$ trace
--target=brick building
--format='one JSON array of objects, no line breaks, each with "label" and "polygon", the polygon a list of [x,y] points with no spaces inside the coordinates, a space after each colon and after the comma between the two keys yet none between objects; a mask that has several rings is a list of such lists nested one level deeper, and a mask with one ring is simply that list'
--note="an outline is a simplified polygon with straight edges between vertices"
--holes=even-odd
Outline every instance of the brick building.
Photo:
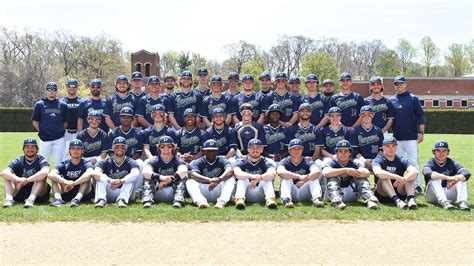
[{"label": "brick building", "polygon": [[160,77],[160,58],[158,53],[151,53],[145,50],[141,50],[131,54],[131,72],[137,71],[142,72],[145,78],[155,75]]}]

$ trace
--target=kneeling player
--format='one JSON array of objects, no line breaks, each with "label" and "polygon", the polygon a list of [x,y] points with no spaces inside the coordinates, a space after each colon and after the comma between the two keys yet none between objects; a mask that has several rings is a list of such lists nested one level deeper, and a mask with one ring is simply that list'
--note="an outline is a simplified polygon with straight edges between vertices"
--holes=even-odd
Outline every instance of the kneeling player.
[{"label": "kneeling player", "polygon": [[[372,166],[375,177],[376,189],[375,194],[380,201],[386,203],[394,201],[398,208],[403,209],[409,208],[412,209],[417,209],[418,207],[415,201],[414,192],[415,194],[415,187],[414,182],[418,174],[417,168],[407,160],[396,154],[397,146],[397,140],[393,137],[389,137],[383,140],[383,154],[379,154],[372,162]],[[408,205],[404,202],[405,197],[407,199]]]},{"label": "kneeling player", "polygon": [[48,176],[52,182],[52,186],[55,200],[50,206],[57,207],[63,206],[66,201],[71,201],[71,207],[77,207],[82,199],[86,200],[90,200],[94,197],[94,193],[92,187],[91,179],[93,175],[93,166],[91,162],[86,162],[82,157],[84,150],[84,146],[81,140],[75,139],[69,142],[69,151],[70,159],[62,162],[52,170]]},{"label": "kneeling player", "polygon": [[326,164],[323,169],[323,175],[327,180],[327,196],[334,207],[343,210],[347,205],[343,202],[354,201],[359,197],[363,198],[369,209],[378,209],[378,200],[375,196],[372,190],[368,179],[370,175],[370,171],[360,164],[354,162],[351,158],[352,148],[350,142],[346,140],[342,140],[337,143],[335,148],[336,158]]},{"label": "kneeling player", "polygon": [[294,207],[292,200],[299,202],[311,201],[315,207],[324,207],[320,182],[319,178],[321,173],[317,164],[306,157],[303,157],[303,145],[300,139],[294,139],[289,142],[288,148],[290,156],[284,159],[278,164],[277,171],[278,175],[282,178],[280,189],[282,202],[285,207],[292,208]]},{"label": "kneeling player", "polygon": [[263,151],[263,143],[258,139],[252,139],[248,141],[247,151],[249,155],[237,161],[234,171],[234,175],[238,179],[235,196],[237,209],[245,209],[245,202],[266,202],[266,207],[273,209],[277,208],[277,205],[275,201],[275,194],[273,185],[273,181],[276,175],[275,166],[271,160],[261,155]]},{"label": "kneeling player", "polygon": [[36,140],[32,138],[26,138],[23,143],[23,149],[24,155],[11,162],[0,174],[4,179],[5,201],[3,207],[7,208],[13,206],[14,201],[25,201],[24,208],[28,208],[33,207],[35,201],[38,202],[47,202],[49,199],[49,193],[51,188],[46,182],[46,178],[50,170],[48,161],[42,156],[38,154],[38,146]]},{"label": "kneeling player", "polygon": [[216,141],[211,138],[204,143],[203,148],[204,156],[192,162],[191,167],[191,179],[186,181],[186,185],[188,192],[196,205],[200,208],[208,208],[208,201],[216,202],[215,207],[220,209],[224,207],[230,199],[236,182],[233,176],[233,169],[228,160],[226,160],[224,156],[217,156],[218,145]]}]

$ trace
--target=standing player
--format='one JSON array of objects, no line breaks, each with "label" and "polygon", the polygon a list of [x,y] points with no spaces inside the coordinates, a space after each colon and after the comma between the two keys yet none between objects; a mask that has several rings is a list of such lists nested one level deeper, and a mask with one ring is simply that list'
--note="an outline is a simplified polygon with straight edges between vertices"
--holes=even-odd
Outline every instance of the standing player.
[{"label": "standing player", "polygon": [[154,122],[152,115],[152,108],[157,104],[162,104],[166,111],[170,109],[169,102],[170,102],[168,97],[159,94],[160,88],[160,79],[156,76],[151,76],[148,80],[148,87],[149,93],[143,97],[139,99],[135,115],[136,115],[138,123],[144,128],[148,128],[151,124],[152,126]]},{"label": "standing player", "polygon": [[[326,114],[331,106],[330,99],[331,101],[331,98],[334,94],[334,89],[335,85],[333,80],[329,79],[325,79],[322,84],[322,94],[321,99],[323,103],[323,113]],[[327,123],[322,126],[324,126],[328,123],[326,122]]]},{"label": "standing player", "polygon": [[402,76],[399,76],[394,79],[394,83],[397,94],[391,97],[390,100],[394,107],[394,122],[392,127],[393,135],[398,141],[398,146],[397,153],[401,156],[409,160],[417,169],[419,173],[415,182],[415,189],[417,194],[422,193],[421,182],[421,177],[419,169],[418,154],[418,143],[422,142],[424,138],[424,132],[426,123],[423,109],[417,97],[406,90],[406,78]]},{"label": "standing player", "polygon": [[92,111],[88,113],[87,122],[89,126],[78,134],[77,139],[81,141],[84,146],[84,150],[83,159],[95,166],[99,161],[104,160],[107,156],[109,142],[107,133],[99,127],[101,120],[101,114],[97,111]]},{"label": "standing player", "polygon": [[291,140],[296,138],[300,140],[304,148],[303,151],[303,156],[313,161],[320,157],[319,152],[316,148],[316,140],[318,132],[317,128],[312,124],[310,123],[311,113],[311,106],[307,103],[302,103],[299,107],[299,123],[288,130],[287,135],[287,141]]},{"label": "standing player", "polygon": [[143,208],[148,208],[152,206],[155,201],[162,202],[173,202],[173,208],[179,208],[183,207],[185,203],[184,199],[184,195],[186,191],[185,182],[188,172],[188,168],[185,162],[174,155],[176,146],[170,136],[162,136],[159,140],[158,147],[159,151],[159,155],[148,161],[143,171],[144,180],[143,191],[143,196],[142,200],[143,204]]},{"label": "standing player", "polygon": [[327,197],[331,202],[332,206],[338,209],[344,209],[347,205],[343,202],[354,201],[359,197],[363,198],[369,209],[379,209],[378,200],[375,196],[372,190],[368,179],[370,176],[370,171],[363,166],[351,160],[352,147],[349,141],[345,140],[340,140],[336,146],[336,158],[325,164],[322,171],[323,175],[327,180]]},{"label": "standing player", "polygon": [[297,76],[290,76],[289,81],[289,86],[290,92],[296,96],[300,102],[301,103],[303,99],[303,95],[301,93],[300,95],[301,82],[300,78]]},{"label": "standing player", "polygon": [[48,201],[51,188],[46,182],[46,178],[50,170],[48,161],[42,156],[38,154],[38,146],[36,140],[32,138],[26,138],[23,142],[23,151],[24,155],[11,162],[0,174],[4,180],[5,201],[3,207],[6,208],[13,206],[14,201],[25,201],[24,208],[28,208],[33,207],[35,201],[43,203]]},{"label": "standing player", "polygon": [[359,117],[359,111],[365,104],[363,97],[359,94],[351,90],[352,82],[352,76],[348,73],[341,73],[339,80],[340,80],[341,92],[332,96],[330,101],[331,103],[331,107],[339,107],[341,111],[341,117],[342,115],[341,123],[350,130],[356,127],[360,124],[361,120]]},{"label": "standing player", "polygon": [[242,117],[238,111],[240,106],[241,106],[245,103],[251,104],[253,108],[253,116],[252,118],[254,122],[257,122],[263,125],[265,121],[265,114],[263,111],[265,102],[263,96],[254,92],[253,88],[254,84],[254,76],[246,74],[242,78],[242,85],[244,89],[242,93],[235,95],[232,100],[232,106],[233,120],[234,124],[238,124],[242,119]]},{"label": "standing player", "polygon": [[236,208],[242,210],[246,207],[245,202],[266,202],[266,206],[271,209],[276,209],[277,205],[275,201],[275,194],[273,185],[273,181],[276,175],[274,163],[261,155],[263,151],[263,143],[258,139],[251,139],[248,144],[248,156],[238,161],[234,169],[234,174],[238,181],[235,195],[236,201]]},{"label": "standing player", "polygon": [[235,165],[235,154],[237,147],[236,136],[232,129],[225,124],[225,120],[226,114],[222,108],[215,108],[213,111],[212,127],[209,128],[204,132],[203,141],[206,141],[211,139],[216,141],[217,147],[217,156],[223,156],[232,164],[230,165]]},{"label": "standing player", "polygon": [[269,72],[267,71],[265,71],[261,73],[259,77],[260,89],[259,94],[260,94],[264,97],[270,93],[271,91],[271,84],[272,86],[271,80],[271,76]]},{"label": "standing player", "polygon": [[116,202],[117,206],[121,208],[125,208],[129,202],[135,195],[134,191],[137,187],[137,182],[140,170],[136,162],[125,155],[127,148],[126,140],[122,137],[118,137],[113,140],[112,145],[113,155],[106,160],[100,161],[96,166],[93,174],[96,181],[95,202],[95,208],[103,208],[109,202]]},{"label": "standing player", "polygon": [[76,208],[83,199],[87,201],[93,199],[94,195],[91,180],[93,176],[93,165],[82,158],[82,155],[84,151],[84,147],[82,141],[75,139],[70,142],[69,147],[70,159],[63,161],[50,172],[48,176],[51,181],[55,200],[50,206],[57,207],[63,206],[66,202],[64,201],[71,201],[70,207]]},{"label": "standing player", "polygon": [[189,108],[184,111],[185,126],[176,132],[177,138],[177,145],[179,152],[178,157],[188,163],[201,157],[202,155],[201,149],[203,142],[203,134],[202,130],[197,127],[197,115],[193,109]]},{"label": "standing player", "polygon": [[172,96],[174,93],[174,88],[176,85],[176,79],[173,75],[167,74],[163,79],[165,89],[164,94],[168,96]]},{"label": "standing player", "polygon": [[[414,185],[414,181],[417,175],[417,170],[409,161],[401,157],[396,154],[397,144],[397,140],[393,137],[389,137],[383,140],[383,153],[378,155],[373,161],[372,165],[374,174],[376,187],[375,194],[381,202],[386,203],[393,201],[399,209],[406,209],[407,207],[411,209],[417,209],[418,207],[415,201],[414,193],[415,189]],[[408,205],[404,202],[405,197],[407,199]]]},{"label": "standing player", "polygon": [[388,131],[391,127],[393,123],[394,113],[392,102],[383,96],[383,85],[382,78],[378,77],[372,77],[369,81],[369,92],[372,94],[366,98],[365,97],[365,102],[371,106],[374,113],[373,124],[380,128],[384,134],[385,137],[388,137]]},{"label": "standing player", "polygon": [[101,116],[100,128],[107,132],[110,130],[106,123],[103,114],[106,108],[106,99],[101,98],[102,82],[98,79],[93,79],[90,84],[91,95],[89,99],[85,99],[79,104],[78,111],[77,129],[79,133],[90,125],[87,123],[88,115],[91,111],[97,111]]},{"label": "standing player", "polygon": [[157,147],[159,140],[161,136],[166,135],[176,140],[176,133],[173,128],[169,127],[166,123],[166,116],[165,107],[161,104],[157,104],[152,107],[151,114],[154,120],[154,124],[146,129],[142,131],[143,143],[143,152],[147,161],[158,155],[158,151]]},{"label": "standing player", "polygon": [[[105,120],[110,129],[114,129],[120,125],[120,111],[125,107],[131,108],[135,113],[136,107],[136,100],[134,96],[129,92],[130,88],[130,85],[127,77],[123,75],[119,75],[116,79],[115,88],[117,92],[113,94],[108,98],[106,108],[103,114],[105,116]],[[133,120],[132,124],[137,124]]]},{"label": "standing player", "polygon": [[190,178],[186,182],[186,187],[194,203],[200,208],[206,208],[209,206],[207,201],[216,202],[215,207],[222,210],[230,199],[236,183],[235,179],[233,176],[233,169],[228,160],[221,156],[217,156],[217,151],[218,149],[216,140],[209,139],[203,145],[204,156],[192,162]]},{"label": "standing player", "polygon": [[40,153],[48,162],[50,159],[51,152],[53,152],[54,160],[54,164],[57,165],[63,160],[65,140],[64,139],[65,129],[68,124],[68,109],[67,104],[56,98],[58,89],[56,82],[48,82],[46,86],[46,97],[35,103],[32,116],[32,124],[38,131],[38,135],[40,139],[39,148],[40,146]]},{"label": "standing player", "polygon": [[[78,112],[78,108],[82,100],[81,97],[77,97],[78,81],[75,79],[68,79],[66,82],[67,96],[63,97],[61,100],[67,104],[68,108],[68,125],[64,137],[65,142],[65,146],[68,147],[71,140],[76,138],[78,132],[77,130]],[[64,149],[65,152],[63,158],[66,159],[69,157],[69,153]]]},{"label": "standing player", "polygon": [[231,99],[236,95],[240,93],[239,87],[240,85],[240,81],[239,74],[233,71],[232,71],[228,73],[228,79],[227,77],[229,89],[223,93],[225,94],[224,95]]},{"label": "standing player", "polygon": [[179,81],[180,91],[174,94],[172,102],[170,106],[172,106],[171,110],[167,110],[168,114],[169,114],[168,118],[171,125],[177,130],[185,126],[185,120],[183,114],[186,109],[191,108],[196,114],[199,110],[199,106],[201,105],[202,99],[192,88],[192,73],[187,70],[181,72]]},{"label": "standing player", "polygon": [[227,114],[227,116],[225,120],[226,124],[230,124],[233,115],[232,111],[232,101],[226,96],[222,94],[222,78],[216,75],[211,78],[211,94],[205,97],[200,107],[199,113],[206,127],[206,128],[210,128],[212,125],[210,121],[212,121],[212,114],[214,109],[219,108],[223,109]]},{"label": "standing player", "polygon": [[273,104],[269,106],[267,113],[267,119],[270,123],[264,126],[266,144],[267,144],[264,148],[264,156],[269,158],[276,162],[277,162],[283,159],[288,155],[286,147],[287,145],[287,134],[288,130],[282,125],[280,119],[282,112],[278,104]]},{"label": "standing player", "polygon": [[426,189],[426,200],[434,204],[438,203],[445,209],[450,210],[455,207],[450,203],[454,201],[458,208],[465,211],[470,211],[469,203],[467,201],[468,197],[467,182],[471,176],[470,172],[457,162],[448,157],[450,152],[448,144],[446,141],[437,141],[434,146],[433,149],[434,158],[430,159],[423,168],[423,172],[427,186]]},{"label": "standing player", "polygon": [[203,99],[211,94],[211,91],[209,87],[208,86],[208,74],[209,76],[208,69],[206,68],[202,67],[200,67],[197,73],[198,79],[198,86],[194,89],[198,95],[200,97]]},{"label": "standing player", "polygon": [[247,148],[248,144],[251,139],[259,139],[264,146],[266,145],[265,132],[262,125],[252,121],[253,113],[253,109],[251,104],[245,102],[240,108],[240,112],[243,120],[234,127],[233,132],[237,138],[237,142],[238,148],[236,152],[237,158],[241,158],[248,153]]},{"label": "standing player", "polygon": [[132,82],[131,83],[131,89],[130,93],[135,97],[136,104],[135,102],[136,107],[139,103],[139,100],[146,95],[145,91],[142,90],[143,80],[143,75],[141,72],[137,71],[136,71],[132,73],[131,78]]},{"label": "standing player", "polygon": [[341,122],[341,110],[337,107],[331,107],[328,112],[328,116],[330,121],[329,125],[323,128],[318,131],[316,140],[315,144],[318,148],[316,149],[320,151],[321,156],[325,162],[335,159],[335,148],[337,143],[342,140],[349,140],[349,132],[346,128],[342,126]]},{"label": "standing player", "polygon": [[298,119],[298,108],[300,104],[298,97],[293,94],[288,92],[287,87],[287,82],[288,80],[286,74],[282,72],[278,72],[275,77],[276,89],[267,95],[266,100],[266,108],[263,110],[266,112],[271,104],[279,104],[282,110],[283,114],[281,118],[283,126],[287,128],[291,127],[295,124]]},{"label": "standing player", "polygon": [[315,125],[317,129],[324,127],[327,123],[328,119],[325,116],[325,112],[324,108],[323,97],[318,91],[318,87],[319,83],[318,77],[314,74],[309,74],[306,78],[305,85],[307,88],[307,94],[303,95],[302,100],[310,105],[311,111],[311,115],[310,120],[311,124]]},{"label": "standing player", "polygon": [[320,182],[321,171],[316,163],[303,156],[303,143],[298,139],[293,139],[288,143],[288,148],[290,156],[284,159],[278,164],[277,173],[282,178],[280,186],[281,200],[283,205],[288,208],[294,208],[293,200],[297,202],[311,202],[316,207],[324,207],[324,204],[322,200],[322,192]]}]

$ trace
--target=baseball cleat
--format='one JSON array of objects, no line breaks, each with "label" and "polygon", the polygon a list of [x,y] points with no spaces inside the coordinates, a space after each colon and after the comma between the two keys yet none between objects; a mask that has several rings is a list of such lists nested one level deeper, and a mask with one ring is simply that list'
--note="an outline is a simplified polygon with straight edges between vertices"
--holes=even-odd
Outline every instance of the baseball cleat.
[{"label": "baseball cleat", "polygon": [[440,205],[446,210],[451,210],[455,209],[455,206],[451,204],[452,203],[448,200],[447,200],[440,202]]},{"label": "baseball cleat", "polygon": [[418,205],[416,203],[414,198],[411,198],[408,202],[408,207],[410,210],[414,210],[418,209]]},{"label": "baseball cleat", "polygon": [[4,205],[3,203],[3,208],[9,208],[13,206],[14,202],[13,200],[5,200]]},{"label": "baseball cleat", "polygon": [[406,210],[408,207],[408,205],[403,201],[399,199],[396,202],[397,207],[402,210]]},{"label": "baseball cleat", "polygon": [[182,208],[184,205],[184,203],[177,201],[175,201],[172,206],[174,207],[172,208]]},{"label": "baseball cleat", "polygon": [[70,206],[71,208],[75,208],[79,206],[80,200],[76,198],[75,198],[71,201]]},{"label": "baseball cleat", "polygon": [[460,201],[458,204],[459,209],[465,211],[470,211],[470,209],[469,204],[465,201]]},{"label": "baseball cleat", "polygon": [[95,207],[96,208],[101,208],[105,207],[106,203],[107,202],[103,199],[100,199],[96,202]]},{"label": "baseball cleat", "polygon": [[379,206],[377,202],[370,200],[368,201],[367,202],[367,208],[372,209],[370,210],[375,210],[379,209]]},{"label": "baseball cleat", "polygon": [[422,195],[423,193],[421,186],[417,186],[415,189],[415,196]]},{"label": "baseball cleat", "polygon": [[341,202],[333,202],[331,205],[336,208],[340,210],[344,210],[346,208],[346,204],[344,202],[340,201]]},{"label": "baseball cleat", "polygon": [[61,199],[54,199],[56,200],[49,205],[52,207],[60,207],[64,205],[65,203],[65,201]]},{"label": "baseball cleat", "polygon": [[198,208],[203,209],[208,208],[209,206],[209,205],[206,201],[202,201],[204,202],[201,202],[197,204]]},{"label": "baseball cleat", "polygon": [[25,208],[32,208],[34,206],[34,202],[28,199],[26,199],[25,202],[26,203],[22,206]]},{"label": "baseball cleat", "polygon": [[319,198],[315,198],[313,201],[313,206],[317,207],[318,208],[323,208],[325,205],[323,201],[322,202],[321,198],[317,197]]},{"label": "baseball cleat", "polygon": [[266,206],[270,209],[275,209],[277,208],[277,204],[275,200],[273,199],[268,199],[266,202]]},{"label": "baseball cleat", "polygon": [[236,209],[243,210],[246,208],[245,201],[243,198],[239,198],[241,199],[237,199],[236,202]]},{"label": "baseball cleat", "polygon": [[152,206],[152,203],[149,201],[143,203],[143,208],[146,208],[144,209],[149,208]]},{"label": "baseball cleat", "polygon": [[286,198],[282,199],[282,204],[287,208],[294,208],[294,205],[291,199],[289,198]]},{"label": "baseball cleat", "polygon": [[124,199],[119,199],[116,204],[118,204],[116,205],[120,208],[126,208],[127,206],[127,205]]},{"label": "baseball cleat", "polygon": [[217,201],[217,202],[214,206],[215,208],[220,209],[224,208],[226,206],[226,202],[224,201]]}]

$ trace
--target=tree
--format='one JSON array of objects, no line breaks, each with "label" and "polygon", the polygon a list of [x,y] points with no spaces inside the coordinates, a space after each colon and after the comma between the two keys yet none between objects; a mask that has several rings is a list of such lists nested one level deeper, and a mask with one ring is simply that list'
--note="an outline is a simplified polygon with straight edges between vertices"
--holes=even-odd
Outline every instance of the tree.
[{"label": "tree", "polygon": [[378,59],[375,65],[375,74],[379,76],[398,76],[401,68],[401,64],[397,54],[396,51],[392,50],[387,50],[386,52],[382,53],[380,57]]},{"label": "tree", "polygon": [[188,52],[180,52],[177,59],[178,59],[178,64],[179,72],[186,70],[188,70],[192,63],[190,55],[190,54],[189,50]]},{"label": "tree", "polygon": [[300,76],[305,77],[309,74],[317,74],[321,84],[324,79],[338,80],[339,70],[336,66],[335,59],[327,53],[312,52],[307,54],[306,54],[302,61],[302,65],[299,74]]},{"label": "tree", "polygon": [[439,58],[440,50],[431,39],[430,37],[426,36],[421,40],[419,48],[421,62],[425,70],[426,77],[430,77],[432,68],[439,63]]},{"label": "tree", "polygon": [[300,69],[301,63],[303,58],[307,53],[315,51],[316,49],[315,43],[313,39],[301,35],[293,36],[289,36],[285,35],[278,40],[277,44],[270,49],[271,56],[274,61],[274,65],[277,71],[281,71],[285,72],[289,76],[298,73]]},{"label": "tree", "polygon": [[403,38],[402,38],[400,39],[399,39],[397,47],[395,48],[398,55],[400,61],[401,71],[402,75],[407,75],[408,71],[408,68],[412,66],[413,62],[412,61],[414,57],[416,57],[417,52],[415,47],[413,47],[409,41]]},{"label": "tree", "polygon": [[204,67],[209,68],[208,62],[207,59],[202,56],[198,53],[192,53],[191,56],[191,64],[189,68],[189,70],[194,74],[192,75],[197,75],[197,70],[198,72],[199,68]]},{"label": "tree", "polygon": [[449,46],[447,55],[445,57],[446,61],[452,72],[455,77],[459,77],[467,73],[470,69],[470,61],[468,56],[468,52],[464,49],[463,45],[454,43]]},{"label": "tree", "polygon": [[261,56],[260,58],[259,56],[254,59],[242,65],[242,74],[249,74],[253,76],[255,80],[254,89],[254,90],[258,90],[260,87],[258,78],[260,74],[266,70],[267,70],[265,63],[265,61]]},{"label": "tree", "polygon": [[160,73],[164,76],[169,75],[178,76],[180,71],[180,68],[178,64],[178,53],[174,51],[166,51],[162,54],[160,62]]},{"label": "tree", "polygon": [[250,61],[255,57],[256,53],[256,46],[241,40],[241,41],[223,46],[223,51],[229,56],[228,60],[229,60],[228,64],[235,66],[235,70],[239,74],[241,73],[243,64]]}]

